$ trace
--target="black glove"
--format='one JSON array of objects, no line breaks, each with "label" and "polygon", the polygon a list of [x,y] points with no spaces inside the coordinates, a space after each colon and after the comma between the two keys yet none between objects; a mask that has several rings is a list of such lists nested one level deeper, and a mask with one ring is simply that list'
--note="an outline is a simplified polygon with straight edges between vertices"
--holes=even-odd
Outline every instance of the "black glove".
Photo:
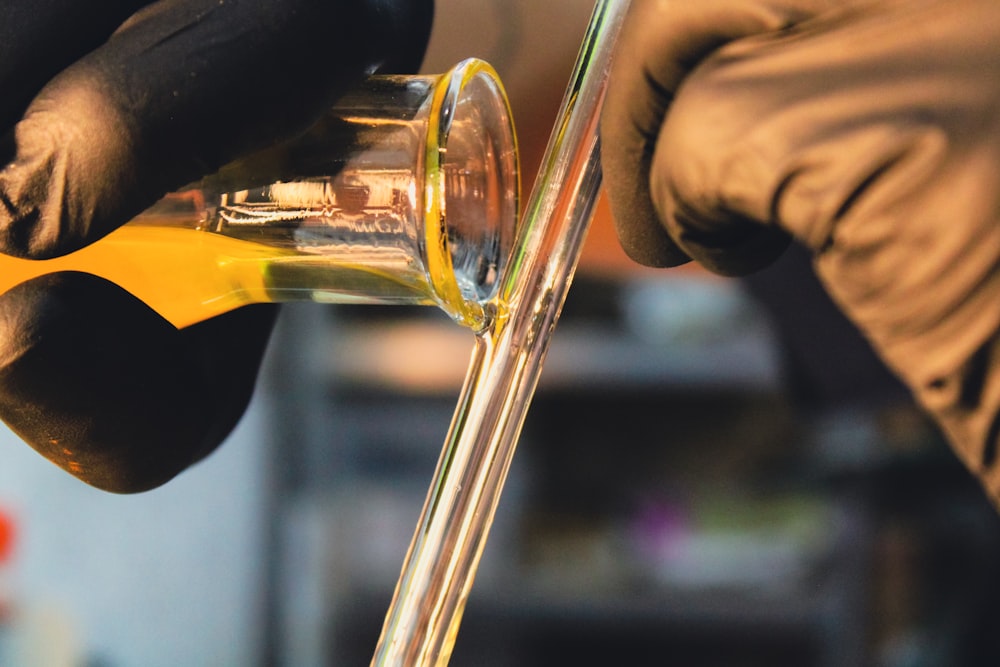
[{"label": "black glove", "polygon": [[830,294],[939,422],[964,461],[978,474],[996,499],[1000,499],[1000,232],[1000,5],[993,0],[712,0],[679,2],[634,1],[619,45],[602,123],[603,161],[608,192],[624,249],[640,263],[668,267],[691,259],[727,276],[750,272],[776,259],[792,238],[814,251],[815,269]]},{"label": "black glove", "polygon": [[[299,133],[322,115],[345,89],[374,71],[414,71],[422,58],[432,19],[432,0],[163,0],[153,3],[133,1],[10,0],[0,5],[0,145],[6,167],[0,173],[0,252],[40,259],[64,253],[101,238],[164,195],[243,155]],[[135,492],[158,486],[213,450],[226,437],[247,407],[276,312],[272,306],[251,306],[179,331],[137,300],[108,282],[85,274],[63,273],[37,278],[0,296],[0,417],[40,453],[88,483],[115,492]]]}]

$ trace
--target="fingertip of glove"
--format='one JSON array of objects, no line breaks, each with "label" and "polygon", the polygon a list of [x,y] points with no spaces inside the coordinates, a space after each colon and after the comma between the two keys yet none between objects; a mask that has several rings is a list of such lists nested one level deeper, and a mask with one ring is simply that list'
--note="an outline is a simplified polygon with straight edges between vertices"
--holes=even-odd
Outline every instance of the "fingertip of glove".
[{"label": "fingertip of glove", "polygon": [[761,270],[771,265],[785,252],[792,242],[791,237],[779,228],[762,226],[758,223],[750,221],[744,223],[749,232],[727,243],[723,234],[718,234],[708,243],[692,240],[688,234],[683,242],[684,248],[694,261],[707,270],[720,276],[733,277],[745,276]]},{"label": "fingertip of glove", "polygon": [[648,169],[644,168],[641,160],[628,155],[619,142],[609,146],[607,139],[603,139],[601,149],[604,189],[610,208],[619,243],[629,258],[641,265],[658,268],[675,266],[688,262],[689,258],[671,238],[662,224],[651,201],[648,187],[642,183],[648,178]]},{"label": "fingertip of glove", "polygon": [[609,194],[614,224],[620,246],[631,260],[641,265],[654,268],[674,267],[691,261],[690,257],[671,239],[656,216],[650,215],[649,208],[633,200],[616,204],[613,197]]},{"label": "fingertip of glove", "polygon": [[250,398],[259,362],[273,321],[273,308],[218,321],[204,328],[178,331],[145,305],[117,286],[85,273],[59,273],[30,280],[0,296],[0,417],[29,445],[47,459],[91,486],[114,493],[138,493],[163,485],[219,446],[240,419]]}]

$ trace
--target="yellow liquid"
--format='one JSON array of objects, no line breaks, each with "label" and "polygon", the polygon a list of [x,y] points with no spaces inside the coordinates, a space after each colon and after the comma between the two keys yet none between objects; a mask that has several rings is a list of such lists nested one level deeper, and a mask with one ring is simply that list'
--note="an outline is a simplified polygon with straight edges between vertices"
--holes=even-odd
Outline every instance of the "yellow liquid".
[{"label": "yellow liquid", "polygon": [[33,277],[61,271],[82,271],[110,280],[136,296],[180,329],[250,303],[304,300],[327,302],[347,302],[425,304],[435,303],[406,258],[387,257],[384,249],[370,257],[363,248],[340,252],[340,257],[306,253],[192,228],[194,223],[180,227],[174,219],[160,226],[150,221],[125,225],[98,242],[69,255],[49,260],[26,260],[0,255],[0,294]]}]

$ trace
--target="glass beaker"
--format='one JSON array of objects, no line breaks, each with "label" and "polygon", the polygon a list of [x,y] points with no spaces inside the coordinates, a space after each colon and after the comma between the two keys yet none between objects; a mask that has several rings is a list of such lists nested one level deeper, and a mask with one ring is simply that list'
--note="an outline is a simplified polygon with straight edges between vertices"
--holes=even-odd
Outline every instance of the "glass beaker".
[{"label": "glass beaker", "polygon": [[491,65],[472,58],[437,76],[373,76],[343,97],[329,115],[297,139],[248,157],[181,191],[169,195],[141,215],[94,244],[66,256],[48,260],[25,260],[0,256],[0,293],[32,277],[58,271],[83,271],[108,279],[140,298],[176,326],[183,327],[251,302],[303,301],[438,305],[457,321],[476,330],[486,324],[485,305],[495,296],[514,238],[518,212],[519,182],[517,145],[505,90]]}]

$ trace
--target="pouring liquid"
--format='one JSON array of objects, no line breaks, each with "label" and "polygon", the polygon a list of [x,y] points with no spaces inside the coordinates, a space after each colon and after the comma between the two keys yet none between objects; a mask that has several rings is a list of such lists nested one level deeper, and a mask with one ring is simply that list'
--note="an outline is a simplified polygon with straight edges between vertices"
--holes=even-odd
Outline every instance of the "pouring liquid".
[{"label": "pouring liquid", "polygon": [[119,228],[100,241],[68,255],[48,260],[29,260],[0,255],[0,294],[36,276],[62,271],[86,272],[112,281],[140,299],[179,329],[251,303],[302,301],[433,305],[436,301],[419,282],[419,267],[414,267],[405,251],[395,255],[383,247],[375,254],[355,245],[340,252],[320,253],[271,245],[262,242],[199,229],[193,219],[145,217]]}]

